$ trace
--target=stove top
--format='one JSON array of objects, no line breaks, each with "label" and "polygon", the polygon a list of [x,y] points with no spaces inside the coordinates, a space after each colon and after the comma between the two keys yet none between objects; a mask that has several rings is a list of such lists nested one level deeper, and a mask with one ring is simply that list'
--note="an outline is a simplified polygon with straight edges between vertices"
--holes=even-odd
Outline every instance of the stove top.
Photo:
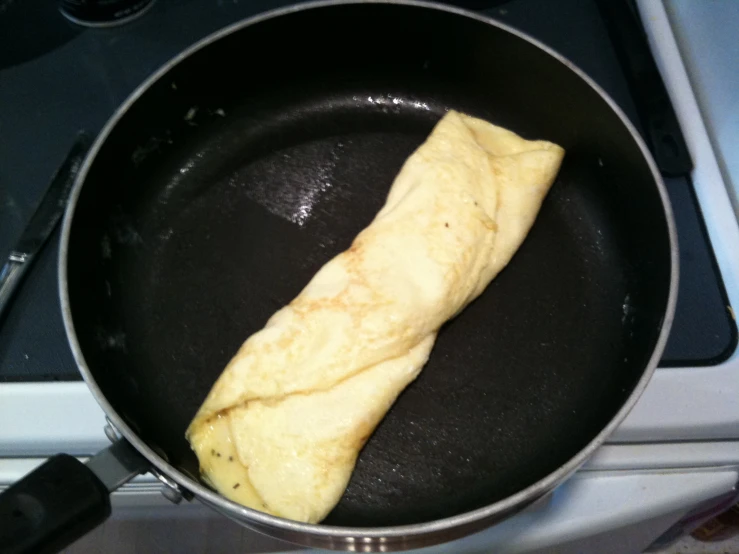
[{"label": "stove top", "polygon": [[[231,22],[292,2],[277,0],[158,0],[146,14],[126,25],[101,29],[80,28],[64,19],[52,1],[29,0],[21,11],[12,0],[0,0],[0,34],[5,40],[0,55],[0,256],[10,252],[54,172],[81,127],[95,134],[123,100],[155,69],[193,42]],[[737,328],[729,313],[726,295],[690,179],[683,177],[666,179],[676,219],[680,245],[681,277],[676,317],[662,365],[689,367],[719,364],[736,349]],[[56,276],[58,233],[41,253],[0,326],[0,382],[74,380],[80,378],[66,342],[59,305]],[[484,12],[540,39],[570,59],[600,84],[640,128],[629,88],[595,0],[511,0],[503,3],[490,0]]]}]

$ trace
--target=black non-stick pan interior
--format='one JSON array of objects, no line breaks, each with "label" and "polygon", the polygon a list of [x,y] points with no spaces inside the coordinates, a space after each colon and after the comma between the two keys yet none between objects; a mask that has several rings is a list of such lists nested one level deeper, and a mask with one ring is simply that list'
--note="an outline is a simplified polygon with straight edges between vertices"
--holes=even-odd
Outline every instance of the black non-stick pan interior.
[{"label": "black non-stick pan interior", "polygon": [[243,341],[301,290],[321,265],[345,248],[378,211],[402,162],[422,141],[447,108],[458,109],[508,127],[525,136],[556,141],[568,150],[564,165],[530,235],[511,263],[478,300],[443,329],[424,372],[402,395],[364,448],[345,496],[325,523],[356,526],[400,525],[451,516],[501,500],[553,472],[593,439],[618,411],[642,375],[654,347],[666,305],[670,273],[669,237],[659,193],[643,155],[627,128],[595,90],[560,61],[511,33],[462,15],[416,6],[372,4],[322,7],[281,16],[235,31],[177,64],[130,107],[100,149],[79,198],[69,242],[69,294],[75,329],[88,366],[109,402],[140,436],[182,471],[197,476],[197,464],[183,433],[215,379]]}]

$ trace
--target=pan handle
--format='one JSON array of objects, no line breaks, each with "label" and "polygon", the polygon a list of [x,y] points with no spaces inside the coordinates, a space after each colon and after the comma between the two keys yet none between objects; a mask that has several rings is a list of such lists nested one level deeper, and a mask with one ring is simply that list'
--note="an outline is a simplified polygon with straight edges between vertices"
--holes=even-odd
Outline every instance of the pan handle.
[{"label": "pan handle", "polygon": [[71,544],[107,519],[111,512],[110,493],[139,474],[150,470],[150,463],[142,456],[124,439],[119,440],[89,459],[86,465],[68,454],[59,454],[50,458],[43,464],[0,494],[0,554],[54,553]]}]

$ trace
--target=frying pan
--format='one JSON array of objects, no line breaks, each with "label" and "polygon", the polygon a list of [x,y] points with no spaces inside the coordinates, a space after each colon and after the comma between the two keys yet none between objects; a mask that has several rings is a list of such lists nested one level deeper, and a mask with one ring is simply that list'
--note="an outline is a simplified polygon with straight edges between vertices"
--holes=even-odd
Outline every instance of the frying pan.
[{"label": "frying pan", "polygon": [[[486,527],[522,509],[566,479],[601,445],[639,398],[661,356],[674,311],[677,278],[676,235],[663,183],[643,142],[618,107],[587,76],[549,48],[496,21],[452,7],[412,1],[394,2],[319,2],[283,9],[235,24],[199,42],[157,71],[121,106],[98,137],[79,174],[65,218],[59,271],[62,307],[69,340],[82,374],[121,439],[85,466],[66,456],[57,457],[0,496],[4,543],[23,548],[59,548],[102,520],[110,509],[107,492],[141,471],[151,470],[175,491],[196,498],[243,525],[304,545],[349,550],[401,550],[447,541]],[[523,247],[478,300],[443,328],[423,374],[402,394],[362,451],[347,490],[332,514],[320,525],[301,524],[247,509],[225,499],[199,481],[197,463],[183,432],[216,378],[243,341],[299,292],[320,266],[346,247],[378,211],[401,164],[450,107],[489,120],[527,137],[554,141],[568,150],[560,173]]]}]

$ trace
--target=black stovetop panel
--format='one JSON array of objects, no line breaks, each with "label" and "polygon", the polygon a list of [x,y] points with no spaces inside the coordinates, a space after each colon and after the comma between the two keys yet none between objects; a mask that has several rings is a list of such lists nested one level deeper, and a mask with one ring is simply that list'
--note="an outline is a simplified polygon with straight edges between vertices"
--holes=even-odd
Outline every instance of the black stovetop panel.
[{"label": "black stovetop panel", "polygon": [[[0,53],[0,256],[5,257],[20,234],[53,173],[71,145],[78,128],[97,133],[116,108],[152,71],[191,43],[231,22],[291,2],[276,0],[160,0],[138,20],[114,29],[84,29],[70,24],[57,13],[54,1],[33,0],[13,4],[0,15],[0,33],[4,43]],[[689,179],[671,179],[667,183],[674,206],[681,248],[681,277],[677,315],[662,365],[704,365],[719,362],[734,350],[737,330],[726,310],[727,302]],[[56,278],[58,231],[38,258],[0,327],[0,381],[35,381],[80,379],[63,331]],[[595,0],[512,0],[503,3],[491,1],[487,13],[538,38],[576,63],[606,89],[635,122],[635,109]]]}]

